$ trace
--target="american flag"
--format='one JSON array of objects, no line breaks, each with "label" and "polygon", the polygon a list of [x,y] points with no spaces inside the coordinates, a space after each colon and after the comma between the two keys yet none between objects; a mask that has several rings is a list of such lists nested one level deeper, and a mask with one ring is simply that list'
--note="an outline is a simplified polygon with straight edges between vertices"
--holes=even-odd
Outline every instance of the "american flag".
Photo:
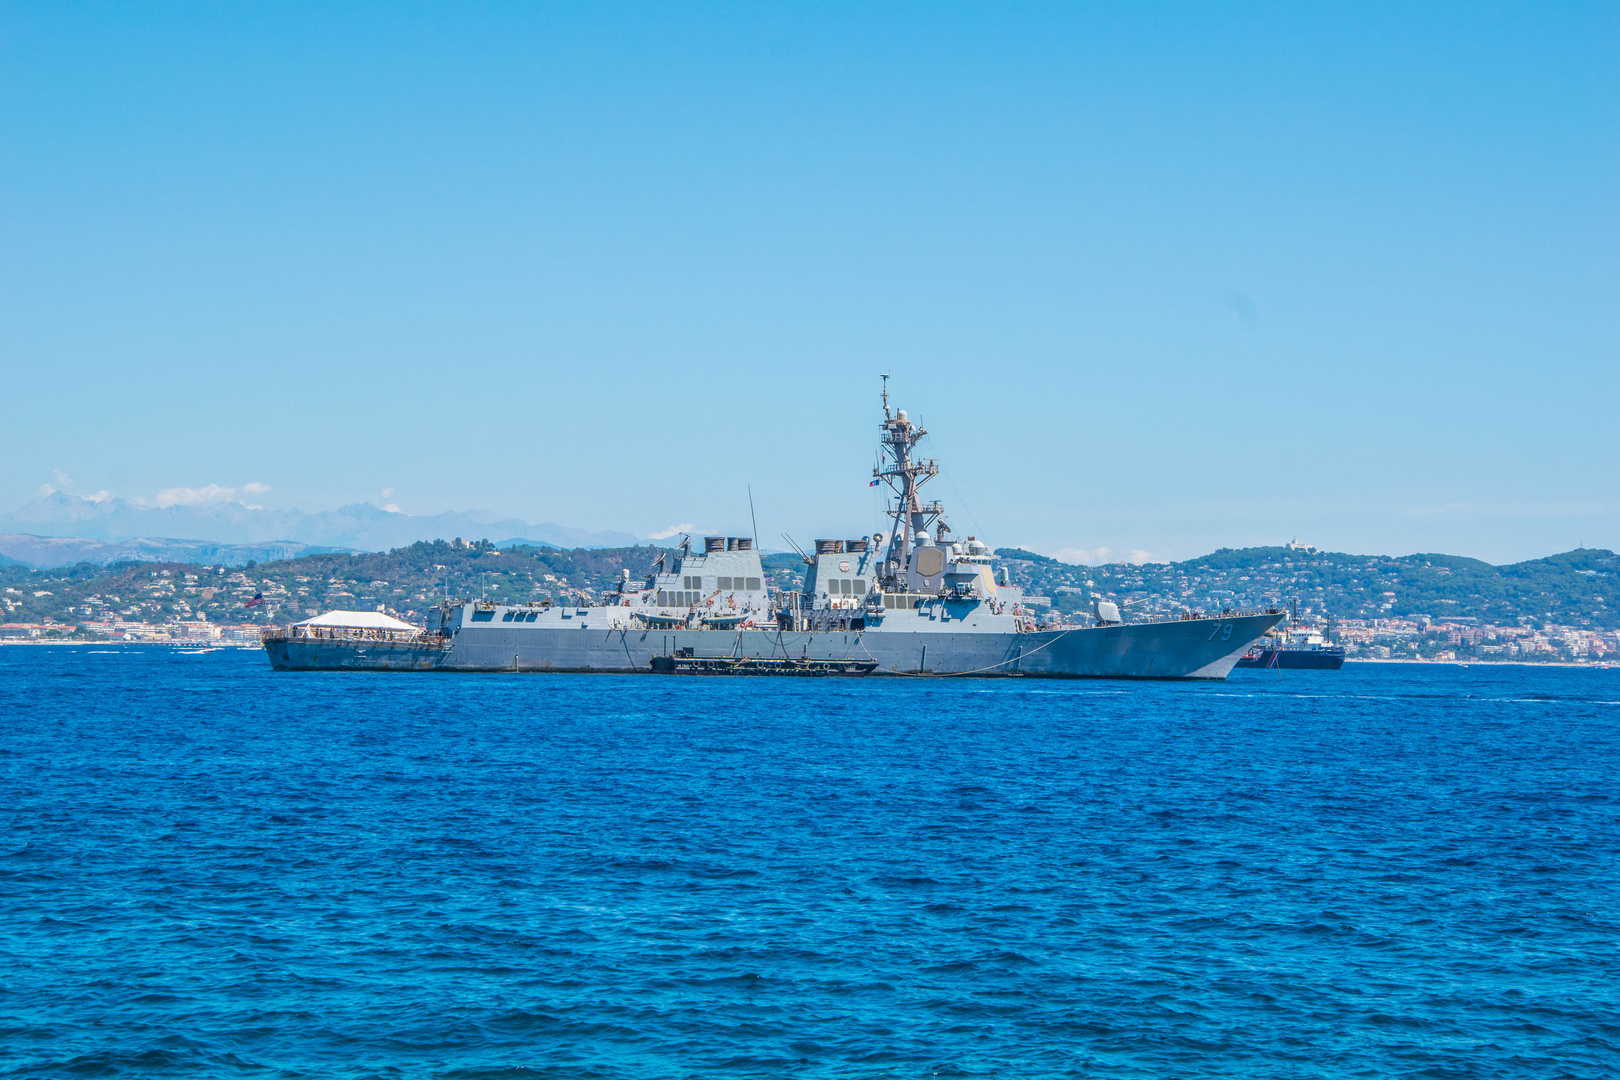
[{"label": "american flag", "polygon": [[243,608],[247,609],[262,605],[264,601],[262,592],[257,592],[251,600],[244,602]]}]

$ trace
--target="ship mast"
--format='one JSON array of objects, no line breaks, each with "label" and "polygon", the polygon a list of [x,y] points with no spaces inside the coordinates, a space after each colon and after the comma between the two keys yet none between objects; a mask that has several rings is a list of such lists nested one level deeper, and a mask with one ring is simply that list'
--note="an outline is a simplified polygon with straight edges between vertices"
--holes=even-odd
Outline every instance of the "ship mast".
[{"label": "ship mast", "polygon": [[874,477],[887,483],[896,497],[891,510],[893,520],[892,533],[879,580],[886,590],[904,591],[912,538],[915,533],[925,530],[944,513],[939,502],[923,503],[918,495],[921,486],[939,473],[937,462],[932,459],[913,459],[912,450],[927,433],[925,428],[910,421],[905,410],[890,411],[887,392],[888,374],[884,374],[882,396],[884,419],[880,426],[881,453],[873,472]]}]

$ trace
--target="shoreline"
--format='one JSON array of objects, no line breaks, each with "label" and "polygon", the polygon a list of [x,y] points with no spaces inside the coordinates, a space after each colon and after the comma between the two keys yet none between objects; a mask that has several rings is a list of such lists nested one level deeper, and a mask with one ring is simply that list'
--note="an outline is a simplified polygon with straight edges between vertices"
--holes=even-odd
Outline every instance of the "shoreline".
[{"label": "shoreline", "polygon": [[1466,660],[1356,658],[1346,657],[1345,664],[1412,664],[1442,666],[1453,666],[1532,667],[1557,667],[1591,669],[1608,669],[1620,667],[1620,662],[1612,661],[1579,662],[1573,661],[1531,661],[1513,660],[1509,661],[1474,659]]},{"label": "shoreline", "polygon": [[0,639],[0,647],[23,646],[48,647],[87,646],[110,647],[167,647],[228,649],[232,648],[247,649],[262,649],[262,644],[246,644],[230,642],[173,640],[165,641],[123,641],[119,640],[105,641],[77,640],[24,640]]}]

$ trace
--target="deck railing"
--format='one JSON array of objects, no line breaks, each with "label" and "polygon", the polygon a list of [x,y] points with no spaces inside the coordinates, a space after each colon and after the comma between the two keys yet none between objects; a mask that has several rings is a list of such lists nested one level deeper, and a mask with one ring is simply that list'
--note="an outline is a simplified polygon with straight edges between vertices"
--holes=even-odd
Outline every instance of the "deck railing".
[{"label": "deck railing", "polygon": [[1133,613],[1135,623],[1155,623],[1179,621],[1217,620],[1283,614],[1283,609],[1273,607],[1264,609],[1226,609],[1218,612],[1186,611],[1154,614],[1144,613]]},{"label": "deck railing", "polygon": [[261,635],[261,642],[304,641],[312,642],[355,643],[372,642],[398,644],[437,645],[449,640],[443,633],[429,633],[421,629],[401,630],[378,628],[312,627],[295,625],[290,627],[267,628]]}]

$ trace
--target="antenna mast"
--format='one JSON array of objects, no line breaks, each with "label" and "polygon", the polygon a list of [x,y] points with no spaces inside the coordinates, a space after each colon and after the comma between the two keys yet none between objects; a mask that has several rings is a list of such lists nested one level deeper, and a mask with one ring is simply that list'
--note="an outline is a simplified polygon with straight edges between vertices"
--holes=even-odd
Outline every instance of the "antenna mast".
[{"label": "antenna mast", "polygon": [[885,373],[882,394],[885,418],[880,427],[880,438],[887,451],[891,466],[884,469],[882,457],[873,471],[874,477],[887,483],[896,497],[893,507],[893,531],[879,578],[885,587],[895,591],[903,591],[913,535],[926,529],[936,521],[940,521],[942,533],[947,528],[942,520],[943,508],[938,502],[923,503],[918,494],[920,487],[940,472],[934,459],[912,459],[912,450],[927,433],[921,425],[912,423],[904,410],[890,410],[887,394],[888,377]]},{"label": "antenna mast", "polygon": [[751,484],[747,488],[750,508],[751,522],[753,533],[754,546],[757,551],[759,547],[757,524],[751,492]]}]

